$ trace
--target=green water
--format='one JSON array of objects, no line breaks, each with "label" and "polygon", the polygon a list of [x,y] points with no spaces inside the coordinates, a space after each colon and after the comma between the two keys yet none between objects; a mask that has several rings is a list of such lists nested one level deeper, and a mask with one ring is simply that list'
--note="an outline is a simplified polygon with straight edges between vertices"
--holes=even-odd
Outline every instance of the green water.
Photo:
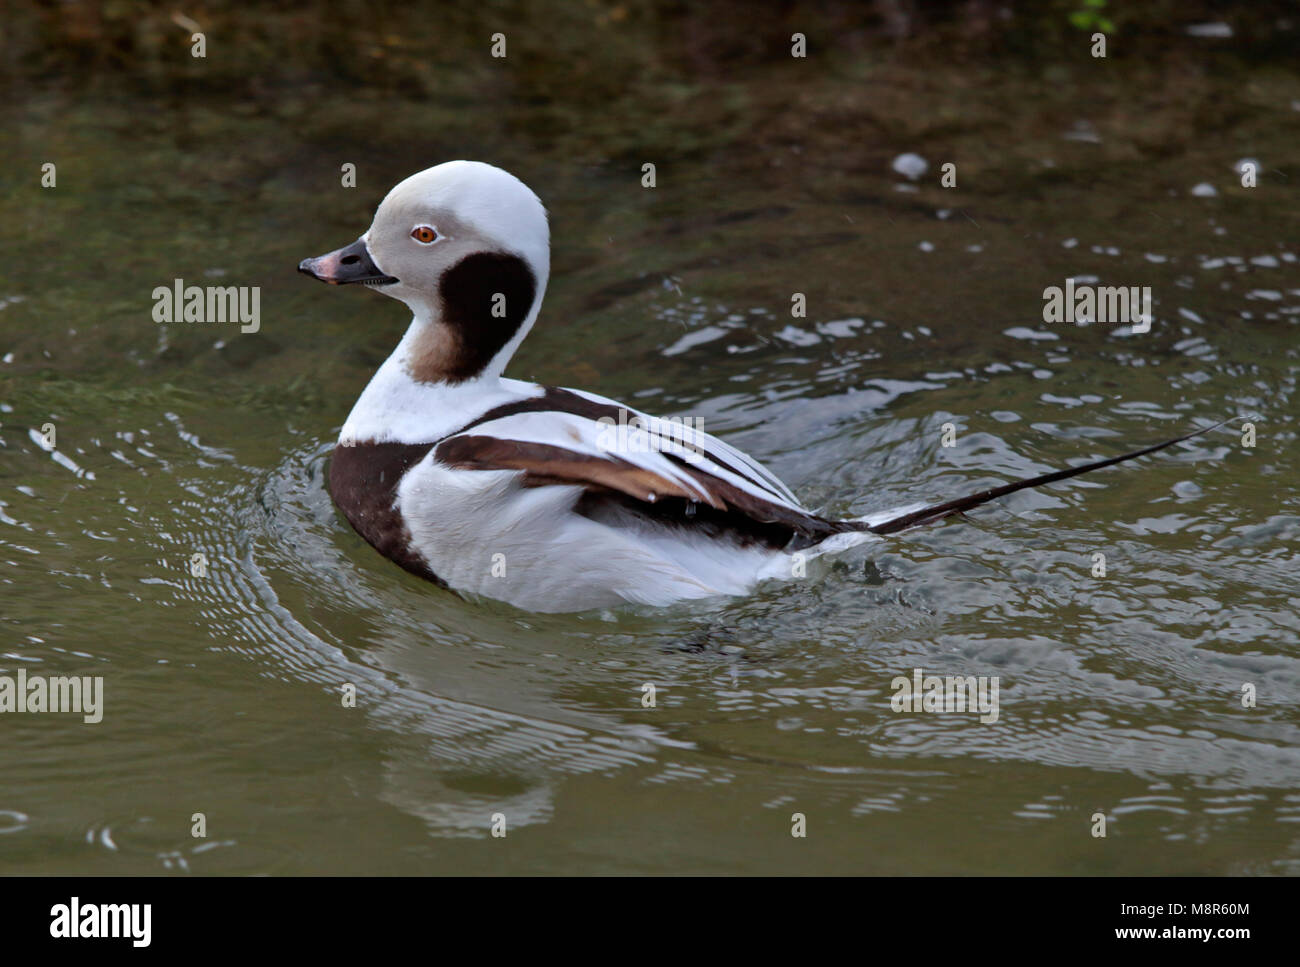
[{"label": "green water", "polygon": [[[0,212],[0,673],[103,676],[103,722],[50,714],[0,715],[0,873],[1300,873],[1300,626],[1295,558],[1300,529],[1295,411],[1300,284],[1300,90],[1294,74],[1261,69],[1238,78],[1058,75],[1004,79],[996,69],[875,67],[862,60],[800,82],[761,71],[646,96],[644,120],[578,102],[535,123],[511,90],[442,101],[358,95],[323,109],[317,92],[288,89],[262,101],[66,95],[36,85],[0,109],[5,161]],[[1252,416],[1258,441],[1243,447],[1240,421],[1174,450],[852,551],[794,583],[764,586],[753,597],[660,610],[541,617],[460,598],[408,576],[367,548],[333,509],[323,482],[332,441],[355,397],[406,326],[403,306],[361,289],[326,289],[294,273],[298,261],[354,240],[390,184],[453,156],[493,161],[523,177],[550,208],[554,269],[542,317],[509,374],[598,392],[665,415],[689,416],[765,461],[812,507],[852,515],[949,497],[1084,458],[1109,456],[1222,418]],[[1041,322],[1042,289],[1070,277],[1153,287],[1156,323],[1147,335]],[[1000,717],[892,712],[891,679],[913,672],[1000,677]],[[261,286],[261,327],[153,322],[152,290],[186,284]],[[910,150],[931,163],[913,191],[889,163]],[[1260,186],[1241,188],[1232,164],[1259,157]],[[939,187],[943,161],[956,161],[958,187]],[[57,458],[30,435],[53,424]],[[640,186],[642,162],[657,163],[657,188]],[[57,188],[40,187],[42,163],[57,164]],[[357,188],[340,187],[340,165],[357,165]],[[807,318],[790,316],[792,293],[807,296]]]}]

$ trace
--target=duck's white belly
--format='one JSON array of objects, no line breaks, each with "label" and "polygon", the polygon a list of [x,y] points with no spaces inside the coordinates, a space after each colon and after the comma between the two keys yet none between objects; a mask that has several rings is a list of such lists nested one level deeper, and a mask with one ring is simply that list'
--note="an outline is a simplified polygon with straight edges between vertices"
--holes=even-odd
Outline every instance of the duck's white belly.
[{"label": "duck's white belly", "polygon": [[432,452],[404,476],[397,490],[397,507],[410,534],[411,546],[422,555],[433,572],[455,590],[486,596],[537,612],[560,612],[609,607],[630,602],[659,606],[685,599],[748,593],[760,579],[799,573],[797,557],[757,546],[745,547],[690,532],[651,525],[635,530],[612,526],[579,515],[572,510],[583,489],[578,486],[521,487],[518,471],[455,471],[436,462]]}]

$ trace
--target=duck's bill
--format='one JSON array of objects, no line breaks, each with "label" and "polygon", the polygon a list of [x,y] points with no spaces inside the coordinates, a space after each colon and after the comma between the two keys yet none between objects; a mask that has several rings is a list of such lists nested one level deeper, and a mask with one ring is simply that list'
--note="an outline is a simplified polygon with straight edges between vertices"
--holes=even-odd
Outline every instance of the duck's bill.
[{"label": "duck's bill", "polygon": [[326,283],[336,285],[357,283],[373,285],[387,285],[400,281],[383,273],[375,264],[363,239],[359,239],[352,244],[321,256],[305,259],[298,266],[298,270]]}]

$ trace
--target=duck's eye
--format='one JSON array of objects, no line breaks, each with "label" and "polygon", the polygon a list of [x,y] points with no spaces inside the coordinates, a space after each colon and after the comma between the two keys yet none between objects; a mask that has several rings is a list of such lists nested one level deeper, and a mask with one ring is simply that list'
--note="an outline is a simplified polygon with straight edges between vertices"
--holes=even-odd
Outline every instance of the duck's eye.
[{"label": "duck's eye", "polygon": [[438,239],[438,234],[435,229],[430,226],[422,225],[414,228],[410,236],[422,244],[430,244]]}]

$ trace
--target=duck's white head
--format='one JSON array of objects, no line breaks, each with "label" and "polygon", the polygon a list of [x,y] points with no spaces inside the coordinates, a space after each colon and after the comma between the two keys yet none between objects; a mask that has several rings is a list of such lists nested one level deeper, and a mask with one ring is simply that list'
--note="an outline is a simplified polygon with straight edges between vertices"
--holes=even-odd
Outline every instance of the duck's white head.
[{"label": "duck's white head", "polygon": [[549,273],[549,231],[545,209],[535,194],[514,175],[482,162],[450,161],[415,174],[395,186],[379,205],[369,230],[350,246],[301,262],[299,270],[330,284],[364,283],[409,305],[415,317],[402,346],[405,369],[419,383],[455,383],[498,376],[536,319]]}]

